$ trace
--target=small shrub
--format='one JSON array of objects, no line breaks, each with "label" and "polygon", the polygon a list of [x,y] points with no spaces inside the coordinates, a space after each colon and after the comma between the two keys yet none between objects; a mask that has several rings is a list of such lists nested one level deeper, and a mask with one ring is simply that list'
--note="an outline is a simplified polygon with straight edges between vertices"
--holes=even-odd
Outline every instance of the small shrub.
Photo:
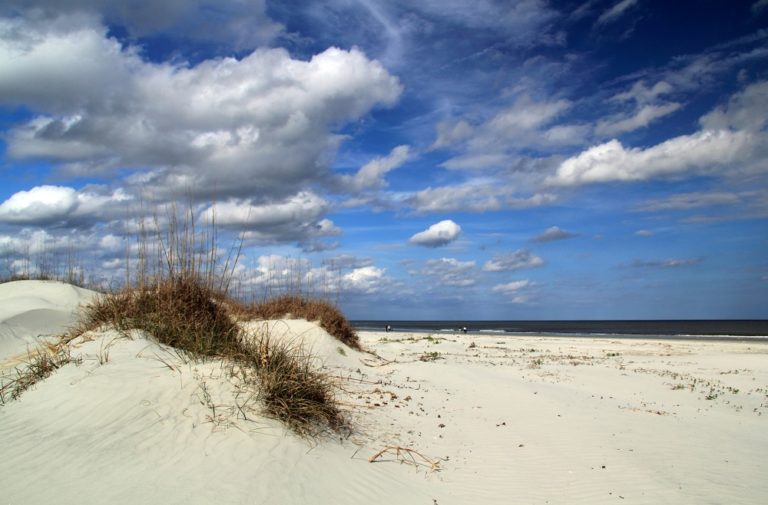
[{"label": "small shrub", "polygon": [[420,361],[424,362],[435,361],[439,359],[441,359],[440,353],[438,352],[429,352],[422,354],[419,358]]}]

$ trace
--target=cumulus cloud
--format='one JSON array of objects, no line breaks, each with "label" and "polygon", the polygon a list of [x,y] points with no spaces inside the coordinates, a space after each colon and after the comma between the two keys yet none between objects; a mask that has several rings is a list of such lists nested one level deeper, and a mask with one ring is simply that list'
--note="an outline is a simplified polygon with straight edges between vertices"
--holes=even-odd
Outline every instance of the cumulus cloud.
[{"label": "cumulus cloud", "polygon": [[317,251],[329,248],[316,242],[316,239],[340,235],[342,231],[330,220],[323,217],[329,206],[327,201],[312,192],[305,191],[281,200],[259,204],[254,204],[248,200],[233,199],[211,205],[201,211],[200,218],[207,222],[213,222],[223,227],[245,232],[244,236],[250,243],[261,244],[270,244],[295,241],[305,246],[307,250]]},{"label": "cumulus cloud", "polygon": [[440,285],[458,287],[467,287],[475,284],[476,280],[473,274],[476,265],[475,261],[461,261],[454,258],[439,258],[441,259],[428,260],[422,269],[416,273],[434,278]]},{"label": "cumulus cloud", "polygon": [[605,25],[616,21],[625,14],[632,8],[637,5],[639,0],[620,0],[609,9],[602,14],[598,19],[596,23],[598,25]]},{"label": "cumulus cloud", "polygon": [[542,266],[544,262],[542,258],[534,254],[530,250],[521,249],[508,254],[498,255],[486,262],[483,266],[484,271],[492,272],[511,271],[520,269],[531,268]]},{"label": "cumulus cloud", "polygon": [[528,303],[529,297],[523,293],[527,287],[533,286],[529,280],[517,280],[509,283],[497,285],[492,288],[492,292],[497,293],[503,296],[513,303]]},{"label": "cumulus cloud", "polygon": [[569,239],[577,236],[577,234],[569,232],[560,228],[557,226],[552,226],[546,230],[541,234],[531,239],[533,242],[537,242],[541,243]]},{"label": "cumulus cloud", "polygon": [[116,215],[119,211],[121,204],[131,201],[131,197],[121,190],[117,190],[110,193],[98,192],[99,188],[95,187],[78,191],[71,187],[44,185],[35,187],[27,191],[20,191],[12,195],[0,205],[0,221],[9,224],[47,226],[63,225],[74,226],[90,223]]},{"label": "cumulus cloud", "polygon": [[10,130],[6,138],[8,156],[18,159],[42,157],[83,170],[85,176],[95,169],[145,167],[142,188],[147,198],[165,198],[182,190],[196,198],[277,198],[295,194],[308,184],[326,178],[331,155],[343,138],[333,131],[378,106],[391,106],[399,97],[403,87],[379,62],[368,59],[359,49],[344,50],[332,47],[306,60],[293,59],[284,49],[259,49],[241,58],[216,58],[191,65],[184,63],[149,63],[134,49],[106,36],[106,28],[89,20],[70,19],[38,24],[22,18],[0,19],[0,96],[6,105],[22,104],[39,113],[35,118]]},{"label": "cumulus cloud", "polygon": [[[571,185],[618,181],[639,181],[663,177],[680,177],[686,175],[709,175],[738,176],[768,171],[764,161],[766,140],[765,128],[768,121],[763,112],[768,106],[768,81],[761,81],[750,85],[732,96],[727,103],[720,106],[700,118],[701,130],[692,134],[675,137],[656,145],[645,148],[628,148],[616,139],[592,147],[562,162],[554,176],[547,178],[547,183],[555,185]],[[665,111],[658,108],[641,121],[631,118],[629,123],[604,123],[597,128],[605,133],[618,133],[626,127],[639,125],[645,121],[655,119],[654,114]],[[656,95],[664,90],[649,91],[643,85],[628,94],[627,99],[645,100],[644,95]]]},{"label": "cumulus cloud", "polygon": [[693,134],[676,137],[649,148],[626,148],[617,139],[592,147],[581,153],[564,161],[553,176],[546,181],[553,185],[571,185],[617,181],[640,181],[658,177],[671,177],[689,173],[708,175],[722,173],[726,167],[730,173],[742,173],[746,170],[755,169],[749,165],[756,150],[764,144],[764,136],[744,131],[733,132],[725,130],[706,130]]},{"label": "cumulus cloud", "polygon": [[373,266],[366,266],[353,269],[343,277],[345,290],[358,293],[371,294],[378,292],[382,289],[385,271],[384,269]]},{"label": "cumulus cloud", "polygon": [[370,265],[334,265],[326,263],[316,267],[306,258],[287,257],[277,254],[258,256],[256,268],[252,270],[242,268],[238,274],[238,279],[258,290],[263,290],[268,293],[277,293],[303,291],[322,292],[328,294],[377,294],[391,285],[391,279],[387,278],[385,269]]},{"label": "cumulus cloud", "polygon": [[77,195],[74,188],[54,186],[39,186],[27,191],[21,191],[16,193],[0,205],[0,221],[10,223],[27,224],[31,223],[48,224],[58,221],[71,212],[77,205]]},{"label": "cumulus cloud", "polygon": [[46,20],[55,19],[63,15],[88,14],[99,17],[105,22],[124,27],[132,37],[150,36],[160,33],[173,35],[188,40],[218,43],[230,48],[239,50],[252,48],[269,42],[283,31],[283,27],[266,16],[266,0],[250,0],[246,2],[235,0],[165,0],[161,2],[150,0],[133,0],[129,3],[106,0],[4,0],[0,13],[11,14],[24,13],[28,15],[41,16]]},{"label": "cumulus cloud", "polygon": [[457,239],[461,232],[461,228],[458,224],[451,220],[443,220],[431,226],[427,229],[412,236],[409,241],[411,244],[426,247],[437,247],[444,246]]},{"label": "cumulus cloud", "polygon": [[367,163],[354,175],[346,175],[341,177],[342,186],[349,191],[356,192],[371,190],[380,189],[386,186],[386,182],[383,177],[389,172],[399,167],[407,161],[411,156],[411,151],[409,146],[405,145],[401,145],[394,148],[387,156],[376,158]]}]

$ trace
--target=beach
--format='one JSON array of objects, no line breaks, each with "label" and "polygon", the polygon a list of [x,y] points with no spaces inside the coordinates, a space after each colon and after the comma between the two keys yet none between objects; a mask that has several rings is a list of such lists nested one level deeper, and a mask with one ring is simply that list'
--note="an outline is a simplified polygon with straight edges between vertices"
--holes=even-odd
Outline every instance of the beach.
[{"label": "beach", "polygon": [[[314,351],[317,366],[338,379],[337,399],[350,422],[348,431],[311,438],[299,437],[248,400],[222,360],[191,360],[139,332],[123,334],[107,329],[85,334],[69,343],[73,360],[0,408],[0,503],[18,504],[71,503],[343,503],[462,504],[725,503],[760,504],[768,502],[768,463],[768,343],[759,342],[519,336],[510,334],[359,332],[363,353],[335,340],[314,322],[289,319],[247,322],[253,331],[268,331],[275,338],[302,341]],[[18,353],[48,332],[53,335],[91,295],[59,283],[46,286],[46,297],[33,295],[41,285],[9,283],[0,288],[11,299],[26,288],[27,296],[3,313],[1,371],[7,378],[23,359]]]}]

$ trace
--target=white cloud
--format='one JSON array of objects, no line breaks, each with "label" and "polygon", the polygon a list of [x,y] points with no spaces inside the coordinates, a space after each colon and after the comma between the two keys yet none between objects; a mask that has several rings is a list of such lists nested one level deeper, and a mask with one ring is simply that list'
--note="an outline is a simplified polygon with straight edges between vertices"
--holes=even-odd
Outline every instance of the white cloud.
[{"label": "white cloud", "polygon": [[614,117],[599,121],[594,131],[599,135],[604,136],[614,136],[646,127],[652,122],[668,115],[680,109],[681,104],[677,103],[667,103],[659,105],[645,105],[635,110],[633,115]]},{"label": "white cloud", "polygon": [[650,237],[654,235],[653,231],[642,229],[640,230],[635,231],[634,235],[641,237]]},{"label": "white cloud", "polygon": [[99,186],[88,187],[78,191],[71,187],[44,185],[35,187],[27,191],[18,191],[0,205],[0,222],[11,224],[49,226],[53,225],[76,226],[84,224],[91,224],[99,220],[107,220],[113,218],[127,218],[127,210],[126,205],[134,200],[121,189],[109,193]]},{"label": "white cloud", "polygon": [[732,96],[726,105],[718,107],[700,119],[700,123],[704,129],[726,129],[756,131],[764,129],[768,121],[768,81],[762,81],[748,86],[742,91]]},{"label": "white cloud", "polygon": [[527,268],[533,268],[541,266],[545,263],[542,258],[525,249],[521,249],[505,255],[498,255],[484,264],[483,269],[485,271],[491,272],[510,271]]},{"label": "white cloud", "polygon": [[546,230],[541,234],[531,239],[534,242],[538,242],[542,243],[555,241],[569,239],[577,236],[577,234],[569,232],[560,228],[557,226],[552,226]]},{"label": "white cloud", "polygon": [[331,220],[322,217],[330,206],[326,200],[311,192],[301,192],[285,199],[261,204],[254,204],[247,200],[230,200],[209,206],[200,213],[200,218],[207,222],[214,222],[218,225],[236,230],[246,230],[244,236],[249,243],[269,244],[295,241],[314,251],[329,248],[313,241],[320,238],[340,235],[341,231]]},{"label": "white cloud", "polygon": [[754,14],[758,14],[768,7],[768,0],[756,0],[753,4],[751,8],[751,9]]},{"label": "white cloud", "polygon": [[[580,145],[591,135],[592,125],[563,122],[555,123],[572,108],[573,104],[570,100],[556,98],[536,100],[525,94],[520,94],[511,104],[498,110],[488,119],[471,126],[467,120],[458,121],[455,127],[447,126],[441,128],[445,123],[438,124],[439,136],[433,147],[450,145],[457,151],[456,155],[441,163],[440,166],[450,170],[492,173],[502,171],[512,171],[518,165],[523,154],[530,150],[537,150],[545,152],[554,152],[567,146]],[[451,138],[460,124],[460,144],[457,139],[452,146]]]},{"label": "white cloud", "polygon": [[533,285],[529,280],[519,280],[517,281],[513,281],[509,283],[497,285],[492,288],[492,292],[500,294],[513,303],[527,303],[529,297],[520,292]]},{"label": "white cloud", "polygon": [[549,123],[555,118],[573,105],[567,100],[559,100],[535,102],[525,95],[516,100],[512,106],[501,111],[488,123],[487,127],[496,134],[506,136],[519,132],[536,130]]},{"label": "white cloud", "polygon": [[412,236],[409,241],[412,244],[427,247],[437,247],[444,246],[455,240],[461,232],[461,227],[452,220],[443,220],[431,226],[427,229]]},{"label": "white cloud", "polygon": [[342,185],[347,189],[354,192],[358,192],[368,190],[380,189],[386,186],[386,182],[383,177],[389,172],[399,167],[411,157],[411,151],[409,146],[405,145],[401,145],[394,148],[387,156],[376,158],[365,164],[356,174],[343,176],[341,177]]},{"label": "white cloud", "polygon": [[77,205],[77,193],[73,188],[47,185],[33,188],[28,191],[21,191],[14,194],[7,200],[0,205],[0,221],[10,223],[24,224],[33,223],[51,223],[61,219],[73,211]]},{"label": "white cloud", "polygon": [[669,210],[684,210],[724,205],[735,205],[743,202],[743,196],[735,193],[725,192],[696,192],[694,193],[682,193],[670,196],[663,199],[652,199],[645,202],[637,208],[640,211],[651,212]]},{"label": "white cloud", "polygon": [[239,50],[252,48],[269,42],[284,30],[281,25],[271,20],[266,14],[266,0],[249,0],[245,2],[238,0],[164,0],[159,2],[154,0],[132,0],[128,3],[109,0],[4,0],[0,12],[9,12],[14,15],[21,12],[29,16],[40,16],[47,20],[54,19],[63,14],[74,15],[83,13],[100,17],[106,22],[124,27],[131,36],[138,37],[160,33],[171,34],[183,39],[221,43],[231,48]]},{"label": "white cloud", "polygon": [[554,185],[571,185],[617,181],[639,181],[659,177],[679,176],[689,172],[703,175],[723,173],[726,169],[731,173],[738,174],[755,169],[750,163],[757,148],[764,144],[764,136],[748,132],[715,131],[705,130],[691,135],[680,136],[648,148],[625,148],[617,139],[592,147],[562,163],[554,176],[548,178],[547,182]]},{"label": "white cloud", "polygon": [[359,293],[370,294],[378,292],[383,288],[385,269],[379,268],[372,266],[366,266],[364,267],[356,268],[343,276],[345,290]]},{"label": "white cloud", "polygon": [[328,204],[324,199],[311,192],[303,192],[281,201],[261,205],[254,205],[247,201],[231,200],[215,204],[202,212],[201,217],[209,221],[215,220],[219,225],[241,228],[251,228],[268,227],[276,225],[302,223],[316,220],[327,210]]},{"label": "white cloud", "polygon": [[636,260],[628,265],[631,267],[636,268],[664,268],[662,269],[684,267],[696,265],[704,261],[700,258],[692,258],[690,259],[677,259],[655,260]]},{"label": "white cloud", "polygon": [[295,59],[283,49],[259,49],[239,59],[221,58],[203,61],[195,65],[146,62],[135,48],[124,48],[117,41],[106,37],[106,29],[89,19],[37,24],[22,18],[0,19],[0,95],[5,104],[23,104],[40,113],[36,118],[11,130],[6,136],[8,157],[18,158],[44,157],[90,174],[92,168],[143,167],[147,174],[142,189],[147,199],[160,198],[183,191],[197,198],[262,197],[286,197],[327,176],[330,158],[343,137],[333,131],[369,112],[373,107],[394,105],[403,87],[379,62],[370,60],[358,49],[344,50],[332,47],[306,61]]},{"label": "white cloud", "polygon": [[413,208],[415,212],[422,213],[460,211],[477,212],[495,211],[507,208],[513,208],[518,209],[536,207],[553,203],[558,198],[552,193],[542,193],[529,196],[522,196],[515,194],[513,185],[505,181],[492,179],[490,180],[480,179],[469,181],[463,184],[424,189],[406,197],[403,203]]},{"label": "white cloud", "polygon": [[620,102],[633,101],[640,105],[656,102],[661,97],[672,93],[673,87],[668,83],[662,80],[656,82],[653,86],[649,87],[644,81],[640,80],[635,82],[629,90],[614,95],[610,100]]},{"label": "white cloud", "polygon": [[415,273],[432,277],[436,279],[440,285],[458,287],[464,287],[474,285],[476,280],[473,274],[476,265],[475,261],[461,261],[454,258],[441,258],[427,261],[422,269]]},{"label": "white cloud", "polygon": [[441,121],[436,125],[437,135],[436,139],[430,148],[431,150],[454,147],[467,139],[472,135],[474,128],[465,120],[460,120],[455,122]]},{"label": "white cloud", "polygon": [[609,9],[602,14],[598,19],[596,23],[599,25],[609,24],[617,20],[638,3],[638,0],[620,0]]}]

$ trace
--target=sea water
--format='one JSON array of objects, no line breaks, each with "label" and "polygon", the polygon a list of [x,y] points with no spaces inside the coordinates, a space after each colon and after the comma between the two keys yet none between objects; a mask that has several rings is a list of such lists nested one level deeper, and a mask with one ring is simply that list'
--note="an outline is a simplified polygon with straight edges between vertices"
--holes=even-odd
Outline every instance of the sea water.
[{"label": "sea water", "polygon": [[590,337],[609,336],[617,338],[714,339],[768,340],[768,320],[609,320],[567,321],[563,320],[541,321],[522,321],[422,320],[399,321],[355,320],[351,324],[358,330],[384,331],[389,326],[392,331],[419,332],[441,332],[450,333],[463,332],[465,327],[468,333],[478,334],[513,334],[541,336],[581,336]]}]

